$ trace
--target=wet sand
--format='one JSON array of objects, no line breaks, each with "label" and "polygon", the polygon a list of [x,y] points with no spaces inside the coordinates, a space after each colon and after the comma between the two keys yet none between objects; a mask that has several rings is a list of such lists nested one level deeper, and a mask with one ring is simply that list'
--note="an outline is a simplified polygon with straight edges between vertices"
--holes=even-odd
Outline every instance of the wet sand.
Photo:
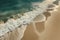
[{"label": "wet sand", "polygon": [[[45,32],[46,30],[48,31],[45,34],[42,35],[42,37],[43,39],[42,40],[45,40],[48,39],[48,40],[60,40],[60,7],[59,7],[57,12],[52,12],[51,16],[47,19],[46,27],[44,26],[44,22],[37,22],[35,24],[38,31],[39,32],[41,33],[42,31],[44,31],[44,28],[45,28]],[[41,36],[40,37],[35,32],[33,27],[33,24],[32,23],[30,25],[29,24],[24,34],[24,37],[22,38],[22,40],[38,40],[38,39],[41,40],[39,39]],[[46,35],[49,35],[45,38]],[[56,20],[55,18],[57,18]],[[54,23],[55,21],[56,23]],[[39,19],[37,20],[38,21]],[[57,14],[57,13],[59,13]],[[53,25],[51,26],[51,25]],[[48,27],[48,26],[50,26]],[[58,15],[59,14],[59,15]],[[51,19],[52,19],[52,20]],[[53,22],[53,23],[52,23]],[[52,27],[53,26],[53,27]]]}]

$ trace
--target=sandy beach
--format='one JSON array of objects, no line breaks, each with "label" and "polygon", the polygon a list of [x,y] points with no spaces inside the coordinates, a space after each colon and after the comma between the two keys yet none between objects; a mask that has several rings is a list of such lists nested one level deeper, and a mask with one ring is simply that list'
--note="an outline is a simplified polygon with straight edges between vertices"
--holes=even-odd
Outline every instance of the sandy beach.
[{"label": "sandy beach", "polygon": [[[53,25],[53,27],[51,27],[51,30],[49,30],[49,32],[47,32],[48,34],[45,34],[42,37],[40,36],[40,37],[36,34],[35,30],[34,30],[33,23],[31,23],[30,25],[28,25],[27,29],[26,29],[26,31],[25,30],[24,37],[22,38],[22,40],[40,40],[39,38],[43,38],[41,40],[45,40],[48,39],[48,40],[60,40],[60,34],[59,34],[60,32],[59,31],[60,31],[60,25],[57,26],[57,24],[59,24],[60,22],[59,20],[60,20],[60,16],[59,16],[60,15],[60,6],[57,11],[55,11],[51,13],[51,16],[48,18],[47,21],[52,21],[50,19],[52,19],[54,24],[54,21],[58,21]],[[44,22],[35,22],[36,27],[39,33],[40,32],[40,33],[44,31],[45,27],[44,25],[45,23]],[[48,25],[49,26],[49,23],[51,23],[51,22],[47,22],[46,25]],[[47,38],[45,38],[45,35],[48,35],[48,37]],[[39,21],[39,19],[36,18],[36,21]],[[46,29],[48,28],[49,29],[50,27],[46,27]],[[59,15],[57,15],[57,12]],[[54,19],[54,18],[57,18],[57,19]],[[55,15],[54,17],[53,15]],[[56,17],[56,16],[58,16]],[[50,17],[52,17],[50,18]],[[50,33],[52,33],[50,34]],[[53,35],[53,34],[55,34]],[[48,15],[48,14],[47,14]],[[53,19],[52,19],[53,18]],[[51,26],[51,25],[50,25]],[[55,26],[54,25],[55,25]],[[52,31],[53,30],[53,31]],[[50,35],[50,36],[49,36]]]}]

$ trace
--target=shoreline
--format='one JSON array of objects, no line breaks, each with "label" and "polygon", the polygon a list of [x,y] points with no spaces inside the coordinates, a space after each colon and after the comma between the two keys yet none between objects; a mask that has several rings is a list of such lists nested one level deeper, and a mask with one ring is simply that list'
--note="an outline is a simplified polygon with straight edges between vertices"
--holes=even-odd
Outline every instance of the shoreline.
[{"label": "shoreline", "polygon": [[[19,27],[18,26],[20,26],[20,25],[26,25],[27,23],[29,24],[31,21],[33,21],[34,18],[38,15],[40,14],[43,14],[46,11],[47,7],[50,3],[47,3],[45,2],[45,3],[43,3],[43,4],[45,4],[45,6],[44,5],[42,5],[42,3],[40,4],[41,8],[40,9],[39,8],[37,10],[34,10],[33,12],[32,11],[30,12],[25,13],[24,16],[22,16],[21,18],[14,20],[14,19],[10,19],[10,20],[8,20],[5,24],[0,24],[2,28],[0,29],[0,36],[1,36],[7,33],[7,32],[10,32],[10,31],[14,30]],[[40,10],[41,10],[41,13]],[[52,2],[51,3],[52,4]],[[42,10],[42,9],[44,9]],[[34,13],[32,14],[32,13]],[[37,13],[39,13],[37,14]],[[30,20],[29,20],[30,19]]]}]

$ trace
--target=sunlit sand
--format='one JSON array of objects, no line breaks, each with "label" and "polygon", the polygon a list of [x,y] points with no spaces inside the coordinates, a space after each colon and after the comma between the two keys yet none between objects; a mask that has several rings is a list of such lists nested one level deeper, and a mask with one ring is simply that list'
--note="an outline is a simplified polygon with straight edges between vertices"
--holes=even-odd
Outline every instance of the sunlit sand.
[{"label": "sunlit sand", "polygon": [[[56,6],[57,9],[53,10],[52,12],[50,12],[51,13],[51,16],[47,19],[46,23],[44,24],[44,22],[38,22],[39,21],[39,19],[36,20],[37,22],[35,22],[35,25],[38,25],[36,27],[39,33],[40,32],[40,36],[37,35],[33,27],[33,24],[31,24],[27,28],[25,32],[24,36],[22,40],[60,40],[60,32],[59,31],[60,31],[60,7]],[[57,18],[56,20],[55,18]],[[46,25],[45,27],[44,25]],[[42,31],[42,34],[41,34]],[[51,20],[51,19],[53,19]],[[56,22],[55,21],[56,21]],[[54,22],[55,22],[55,23]],[[37,23],[37,24],[36,24]],[[33,30],[33,31],[32,30]],[[34,32],[33,31],[34,31]],[[33,35],[33,36],[32,36]]]}]

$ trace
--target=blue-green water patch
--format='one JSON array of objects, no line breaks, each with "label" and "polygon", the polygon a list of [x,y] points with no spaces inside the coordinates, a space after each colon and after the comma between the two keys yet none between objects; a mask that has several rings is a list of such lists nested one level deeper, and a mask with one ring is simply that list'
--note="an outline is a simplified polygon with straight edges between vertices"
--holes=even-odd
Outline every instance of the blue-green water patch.
[{"label": "blue-green water patch", "polygon": [[[0,0],[0,21],[2,19],[6,19],[6,17],[10,17],[12,15],[18,14],[18,12],[21,13],[28,11],[31,11],[33,9],[32,2],[36,2],[34,3],[39,2],[43,2],[45,0]],[[12,12],[11,13],[11,11],[12,11]],[[4,14],[4,12],[5,12],[5,13]]]}]

